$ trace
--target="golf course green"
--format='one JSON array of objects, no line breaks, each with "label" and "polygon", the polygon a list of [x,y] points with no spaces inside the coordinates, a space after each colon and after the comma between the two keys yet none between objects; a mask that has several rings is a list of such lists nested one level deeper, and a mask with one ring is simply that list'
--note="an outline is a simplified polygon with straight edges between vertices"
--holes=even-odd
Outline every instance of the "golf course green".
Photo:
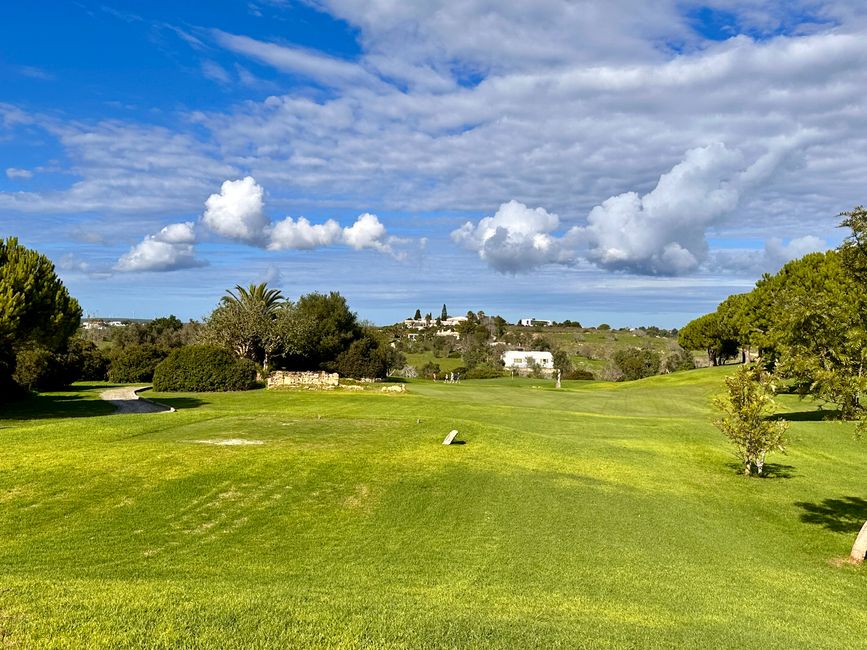
[{"label": "golf course green", "polygon": [[[867,569],[844,562],[867,512],[867,441],[854,438],[854,425],[823,421],[814,403],[783,395],[779,404],[789,422],[789,454],[770,456],[766,478],[743,478],[728,442],[713,425],[712,397],[722,391],[727,368],[711,368],[623,383],[565,382],[559,391],[547,380],[501,379],[446,384],[415,380],[399,395],[377,391],[258,391],[217,394],[149,394],[177,412],[118,415],[98,396],[109,384],[75,385],[70,392],[44,393],[0,412],[0,648],[848,648],[867,647]],[[451,429],[459,430],[456,446],[440,444]]]}]

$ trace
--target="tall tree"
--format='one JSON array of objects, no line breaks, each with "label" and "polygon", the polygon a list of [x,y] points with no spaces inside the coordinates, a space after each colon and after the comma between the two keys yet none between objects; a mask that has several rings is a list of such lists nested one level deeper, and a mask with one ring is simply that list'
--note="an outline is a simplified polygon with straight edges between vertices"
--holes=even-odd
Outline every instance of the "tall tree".
[{"label": "tall tree", "polygon": [[277,347],[273,333],[274,325],[280,311],[285,308],[283,296],[279,290],[267,288],[267,282],[246,288],[236,285],[235,292],[228,290],[218,306],[207,319],[201,337],[202,342],[214,344],[233,350],[239,357],[248,358],[268,368]]},{"label": "tall tree", "polygon": [[446,320],[448,317],[448,313],[446,305],[447,304],[443,304],[441,312],[441,317],[440,315],[441,320]]},{"label": "tall tree", "polygon": [[686,350],[704,350],[707,354],[709,362],[715,366],[719,365],[736,354],[738,349],[738,343],[735,332],[731,330],[729,325],[716,312],[712,312],[691,321],[678,332],[678,344]]},{"label": "tall tree", "polygon": [[64,350],[69,340],[80,325],[81,309],[77,301],[71,297],[56,274],[53,263],[49,259],[35,251],[20,245],[15,237],[0,240],[0,386],[8,388],[13,386],[11,378],[15,368],[15,355],[26,346],[37,346],[53,352]]}]

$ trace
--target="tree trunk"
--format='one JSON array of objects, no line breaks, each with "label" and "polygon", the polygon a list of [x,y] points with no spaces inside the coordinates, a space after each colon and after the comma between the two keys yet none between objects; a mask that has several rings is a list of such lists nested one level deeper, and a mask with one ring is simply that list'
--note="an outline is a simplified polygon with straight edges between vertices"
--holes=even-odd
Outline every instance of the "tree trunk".
[{"label": "tree trunk", "polygon": [[852,548],[850,558],[857,563],[862,563],[867,555],[867,522],[865,522],[858,535]]}]

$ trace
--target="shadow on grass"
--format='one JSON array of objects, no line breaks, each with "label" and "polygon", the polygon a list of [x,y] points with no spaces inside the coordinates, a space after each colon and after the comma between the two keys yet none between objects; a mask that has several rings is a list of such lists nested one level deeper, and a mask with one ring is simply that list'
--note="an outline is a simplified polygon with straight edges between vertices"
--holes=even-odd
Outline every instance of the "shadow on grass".
[{"label": "shadow on grass", "polygon": [[[789,479],[797,476],[796,470],[795,466],[778,463],[766,463],[763,467],[763,472],[761,475],[753,474],[748,478],[763,479]],[[726,465],[738,474],[743,474],[743,464],[736,462],[731,462]]]},{"label": "shadow on grass", "polygon": [[15,420],[53,419],[102,416],[114,413],[115,407],[107,402],[96,399],[86,399],[78,395],[37,394],[16,402],[0,405],[0,419]]},{"label": "shadow on grass", "polygon": [[191,409],[199,407],[206,403],[204,400],[193,397],[167,397],[163,394],[152,397],[147,393],[143,396],[158,404],[172,407],[178,410]]},{"label": "shadow on grass", "polygon": [[821,421],[838,419],[840,414],[838,410],[833,410],[817,409],[815,410],[801,411],[777,414],[771,419],[796,422],[801,421]]},{"label": "shadow on grass", "polygon": [[799,517],[802,522],[819,525],[831,531],[845,533],[857,533],[867,519],[867,500],[857,497],[848,496],[837,498],[828,498],[818,503],[798,502],[794,504],[804,511]]}]

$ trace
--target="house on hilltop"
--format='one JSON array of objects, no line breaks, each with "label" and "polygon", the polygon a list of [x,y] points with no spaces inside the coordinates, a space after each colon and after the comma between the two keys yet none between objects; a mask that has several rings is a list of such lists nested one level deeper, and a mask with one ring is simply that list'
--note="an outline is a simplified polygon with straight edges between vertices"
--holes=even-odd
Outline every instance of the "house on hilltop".
[{"label": "house on hilltop", "polygon": [[535,365],[543,369],[554,369],[553,354],[548,351],[518,351],[514,350],[505,352],[502,357],[505,368],[510,369],[528,369]]}]

